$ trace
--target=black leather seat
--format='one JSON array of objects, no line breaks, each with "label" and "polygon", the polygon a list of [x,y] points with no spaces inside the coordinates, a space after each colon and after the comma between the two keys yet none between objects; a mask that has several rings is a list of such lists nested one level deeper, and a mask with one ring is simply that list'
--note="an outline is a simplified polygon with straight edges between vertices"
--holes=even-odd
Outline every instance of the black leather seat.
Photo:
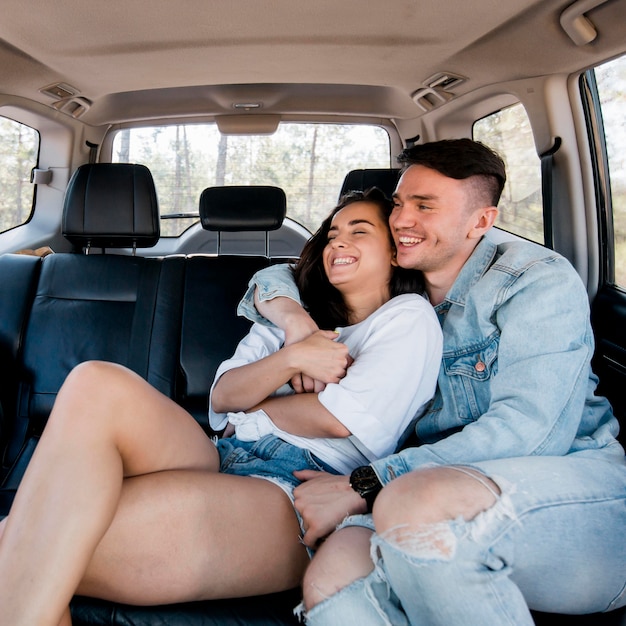
[{"label": "black leather seat", "polygon": [[[2,321],[21,315],[21,319],[9,322],[15,334],[4,367],[15,372],[4,406],[5,444],[3,457],[4,479],[0,493],[1,514],[5,514],[49,414],[60,386],[71,369],[80,362],[93,359],[112,361],[128,366],[170,397],[174,397],[178,366],[177,356],[184,266],[184,258],[158,259],[116,254],[61,253],[38,259],[9,255],[0,256],[0,292],[12,303],[10,315]],[[159,217],[152,177],[145,167],[125,164],[95,164],[78,167],[69,184],[64,203],[63,232],[76,248],[89,250],[93,246],[116,248],[152,246],[159,237]],[[5,279],[17,271],[25,281],[24,287]]]},{"label": "black leather seat", "polygon": [[372,187],[379,187],[390,199],[394,192],[400,176],[400,169],[396,168],[371,168],[369,169],[360,169],[349,171],[344,180],[340,194],[340,196],[349,191],[364,191]]},{"label": "black leather seat", "polygon": [[76,246],[84,247],[88,250],[92,247],[112,248],[137,247],[146,248],[156,245],[160,235],[160,222],[155,185],[150,171],[144,165],[100,163],[83,165],[77,168],[68,184],[65,197],[62,224],[63,235]]},{"label": "black leather seat", "polygon": [[[231,356],[238,342],[249,330],[250,322],[236,315],[236,307],[246,289],[249,280],[255,272],[271,263],[266,242],[266,255],[226,255],[214,257],[203,255],[190,255],[186,261],[181,330],[180,365],[184,383],[179,402],[205,426],[208,410],[208,391],[220,363]],[[265,232],[279,228],[285,216],[286,200],[282,189],[266,186],[207,187],[201,194],[199,211],[203,228],[221,233],[246,231]]]},{"label": "black leather seat", "polygon": [[[282,189],[272,186],[218,186],[205,189],[200,196],[200,210],[201,224],[205,230],[217,232],[217,254],[225,254],[226,248],[223,244],[223,233],[239,233],[235,254],[242,255],[240,239],[243,233],[247,235],[247,247],[267,257],[271,256],[269,231],[279,230],[286,215],[286,196]],[[262,232],[264,236],[263,245],[259,249],[259,236]],[[252,254],[249,250],[245,254]]]},{"label": "black leather seat", "polygon": [[[180,360],[181,378],[177,400],[207,429],[208,391],[219,363],[231,356],[238,342],[249,329],[249,322],[236,316],[236,307],[253,273],[272,262],[267,256],[222,256],[193,255],[186,257],[182,305]],[[174,626],[213,626],[231,624],[249,624],[285,626],[298,623],[291,611],[301,597],[298,589],[281,593],[237,599],[186,603],[156,607],[138,607],[78,597],[72,602],[72,613],[75,624],[148,626],[159,623]],[[277,188],[259,187],[208,188],[202,193],[200,204],[200,214],[203,227],[218,231],[231,232],[235,230],[264,231],[279,227],[284,217],[284,193]]]}]

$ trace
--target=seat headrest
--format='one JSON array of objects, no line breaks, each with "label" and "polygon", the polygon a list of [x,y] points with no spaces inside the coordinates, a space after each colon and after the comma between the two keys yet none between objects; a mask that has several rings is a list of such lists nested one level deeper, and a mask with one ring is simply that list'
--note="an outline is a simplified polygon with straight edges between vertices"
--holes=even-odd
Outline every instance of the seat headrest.
[{"label": "seat headrest", "polygon": [[278,187],[268,186],[223,186],[221,187],[209,187],[203,191],[200,197],[200,215],[203,228],[210,231],[238,232],[243,231],[266,231],[277,230],[281,226],[286,214],[286,197],[284,191]]},{"label": "seat headrest", "polygon": [[400,169],[394,168],[380,168],[378,169],[360,169],[350,171],[346,176],[341,190],[340,197],[349,191],[365,191],[372,187],[379,187],[390,199],[393,194],[400,176]]},{"label": "seat headrest", "polygon": [[63,234],[73,245],[114,248],[131,247],[150,247],[156,244],[160,235],[159,215],[155,185],[150,171],[144,165],[99,163],[81,165],[73,174],[68,185],[64,203],[62,229]]}]

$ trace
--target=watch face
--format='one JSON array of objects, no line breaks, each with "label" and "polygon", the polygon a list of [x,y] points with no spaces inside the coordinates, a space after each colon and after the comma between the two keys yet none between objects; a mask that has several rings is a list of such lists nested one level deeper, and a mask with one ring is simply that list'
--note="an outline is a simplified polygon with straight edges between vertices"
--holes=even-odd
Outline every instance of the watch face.
[{"label": "watch face", "polygon": [[355,490],[361,493],[366,493],[370,491],[380,489],[381,485],[379,480],[374,471],[370,466],[356,468],[351,476],[351,484]]}]

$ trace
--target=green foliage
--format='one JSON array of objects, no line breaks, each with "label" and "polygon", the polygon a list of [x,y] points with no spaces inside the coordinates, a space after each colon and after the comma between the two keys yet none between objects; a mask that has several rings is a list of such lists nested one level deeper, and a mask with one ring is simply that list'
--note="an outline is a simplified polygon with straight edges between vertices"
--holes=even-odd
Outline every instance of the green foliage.
[{"label": "green foliage", "polygon": [[34,130],[24,125],[0,116],[0,232],[25,222],[29,217],[33,206],[34,185],[30,183],[30,176],[32,168],[36,166],[39,146],[39,134]]},{"label": "green foliage", "polygon": [[531,127],[523,105],[518,104],[503,109],[476,122],[473,131],[474,139],[481,141],[495,150],[504,160],[507,173],[507,181],[499,205],[499,213],[496,225],[506,230],[539,243],[544,244],[543,211],[541,189],[541,164],[535,148]]},{"label": "green foliage", "polygon": [[[197,213],[200,194],[205,187],[217,185],[273,185],[283,188],[287,197],[288,215],[311,230],[315,230],[337,201],[340,188],[346,173],[353,168],[390,167],[390,149],[388,134],[380,127],[357,125],[284,123],[273,135],[222,136],[214,124],[206,124],[132,129],[121,131],[115,139],[113,160],[141,163],[151,169],[157,188],[161,215]],[[162,230],[163,235],[177,235],[195,220],[189,218],[163,219]]]}]

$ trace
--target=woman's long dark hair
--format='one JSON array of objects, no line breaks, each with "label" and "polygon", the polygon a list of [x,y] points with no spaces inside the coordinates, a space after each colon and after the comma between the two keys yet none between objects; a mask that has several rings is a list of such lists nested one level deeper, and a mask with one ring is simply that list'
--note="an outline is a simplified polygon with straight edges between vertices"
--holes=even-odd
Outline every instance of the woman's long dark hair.
[{"label": "woman's long dark hair", "polygon": [[[355,202],[367,202],[378,207],[383,222],[387,225],[393,204],[380,189],[373,187],[364,192],[360,191],[353,191],[343,195],[338,204],[324,220],[320,227],[305,245],[300,258],[293,268],[294,277],[304,304],[310,315],[320,328],[327,329],[348,325],[350,311],[342,295],[328,280],[323,266],[323,252],[328,242],[328,235],[333,217],[342,209]],[[394,266],[390,282],[390,297],[406,293],[423,293],[424,287],[423,275],[419,271],[400,268]],[[395,251],[395,244],[389,230],[390,244]]]}]

